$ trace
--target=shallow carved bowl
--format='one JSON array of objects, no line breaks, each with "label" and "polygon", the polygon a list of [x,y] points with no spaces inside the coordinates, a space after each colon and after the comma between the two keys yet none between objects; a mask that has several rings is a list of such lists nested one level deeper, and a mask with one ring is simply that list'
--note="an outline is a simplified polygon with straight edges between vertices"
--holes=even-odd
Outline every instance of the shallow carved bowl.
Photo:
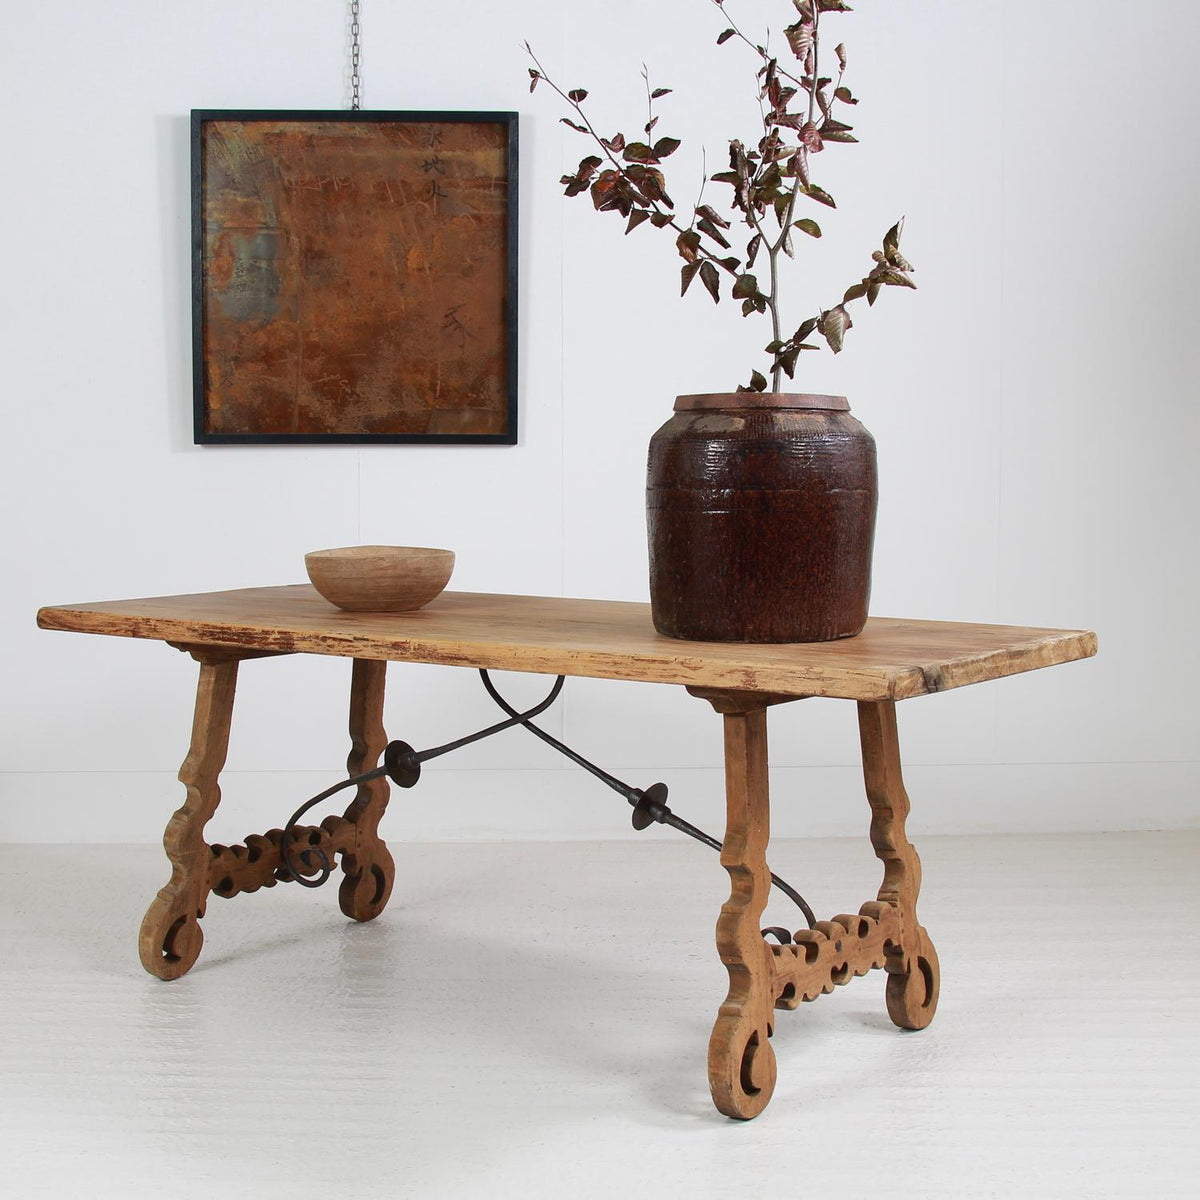
[{"label": "shallow carved bowl", "polygon": [[341,609],[351,611],[396,612],[417,610],[432,601],[447,585],[455,564],[455,553],[444,549],[391,546],[356,546],[314,551],[305,555],[305,565],[313,586],[324,598]]}]

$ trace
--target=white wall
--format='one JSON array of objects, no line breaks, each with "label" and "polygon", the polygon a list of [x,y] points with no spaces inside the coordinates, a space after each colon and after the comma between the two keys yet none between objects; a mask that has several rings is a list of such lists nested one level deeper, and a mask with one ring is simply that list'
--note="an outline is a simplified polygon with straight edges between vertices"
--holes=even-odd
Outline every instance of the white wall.
[{"label": "white wall", "polygon": [[[455,547],[457,588],[639,599],[646,596],[642,493],[645,443],[678,393],[732,387],[764,332],[696,292],[680,303],[673,247],[648,227],[623,241],[616,221],[561,198],[556,178],[586,151],[548,94],[526,92],[524,37],[569,86],[588,86],[604,128],[639,122],[640,61],[676,93],[663,104],[663,130],[681,135],[676,192],[691,195],[703,140],[714,170],[725,138],[750,132],[756,110],[740,53],[713,45],[721,16],[702,0],[405,4],[363,0],[365,104],[379,108],[521,109],[521,445],[515,448],[195,448],[190,439],[187,111],[194,107],[339,107],[345,103],[345,5],[339,0],[62,0],[53,6],[5,5],[0,23],[0,77],[5,95],[2,311],[6,425],[0,483],[8,519],[2,629],[6,679],[0,715],[0,837],[12,840],[155,840],[181,789],[173,781],[189,730],[193,663],[161,645],[36,631],[39,604],[300,581],[305,549],[374,540]],[[874,613],[1096,628],[1103,648],[1095,661],[912,702],[900,712],[918,831],[1113,829],[1196,825],[1200,774],[1192,680],[1200,676],[1195,638],[1198,321],[1196,5],[1167,0],[1131,9],[1115,0],[1048,0],[1029,18],[999,0],[861,2],[839,25],[849,49],[862,146],[832,149],[820,165],[844,206],[791,294],[807,306],[841,290],[900,213],[922,290],[890,294],[858,323],[841,358],[811,356],[803,389],[845,393],[880,444],[882,490]],[[392,838],[619,835],[628,829],[623,805],[518,730],[459,754],[397,800],[387,826]],[[344,757],[345,661],[298,658],[246,664],[216,840],[279,824],[297,802],[338,776]],[[720,833],[719,718],[676,689],[573,680],[550,726],[636,784],[665,778],[682,813]],[[777,834],[857,832],[864,824],[851,705],[809,701],[772,713]],[[494,719],[472,672],[392,666],[389,731],[419,745],[445,740]],[[522,699],[543,683],[511,680]]]}]

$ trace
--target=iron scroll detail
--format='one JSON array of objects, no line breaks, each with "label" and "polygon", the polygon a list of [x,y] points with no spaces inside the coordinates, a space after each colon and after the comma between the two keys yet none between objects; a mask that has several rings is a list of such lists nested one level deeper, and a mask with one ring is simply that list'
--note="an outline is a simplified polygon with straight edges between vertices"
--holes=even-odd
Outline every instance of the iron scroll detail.
[{"label": "iron scroll detail", "polygon": [[[527,710],[519,711],[500,694],[485,668],[479,671],[486,692],[506,715],[504,720],[453,741],[418,752],[408,742],[397,740],[386,745],[382,764],[372,770],[343,780],[315,795],[299,807],[286,824],[280,846],[282,863],[293,879],[304,887],[319,887],[328,880],[333,867],[322,847],[305,845],[293,856],[298,821],[313,807],[345,789],[386,776],[400,788],[411,789],[420,779],[422,764],[519,725],[625,798],[632,810],[631,818],[634,829],[641,831],[656,823],[668,826],[720,852],[722,843],[673,812],[667,803],[668,785],[658,781],[643,789],[628,784],[610,774],[533,722],[559,698],[566,677],[559,675],[544,700]],[[817,924],[812,909],[796,889],[772,872],[771,882],[800,908],[810,929]],[[774,927],[764,933],[778,934]]]}]

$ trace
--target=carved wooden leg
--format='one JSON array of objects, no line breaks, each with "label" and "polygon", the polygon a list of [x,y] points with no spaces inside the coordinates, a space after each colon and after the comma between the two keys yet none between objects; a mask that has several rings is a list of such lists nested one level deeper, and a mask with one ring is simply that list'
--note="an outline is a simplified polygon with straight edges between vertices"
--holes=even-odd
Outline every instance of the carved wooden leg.
[{"label": "carved wooden leg", "polygon": [[916,851],[907,840],[905,824],[911,806],[902,781],[895,703],[890,701],[858,703],[862,757],[867,795],[872,808],[871,841],[884,866],[884,880],[877,898],[898,910],[900,921],[900,945],[887,953],[886,969],[889,974],[886,995],[888,1013],[894,1023],[904,1029],[924,1029],[934,1017],[938,1000],[940,979],[937,955],[926,931],[917,921],[916,904],[921,882],[921,865]]},{"label": "carved wooden leg", "polygon": [[221,801],[218,777],[226,758],[238,666],[237,660],[217,653],[209,660],[201,661],[190,749],[178,775],[186,790],[186,800],[170,820],[164,835],[164,847],[173,872],[148,910],[140,928],[139,955],[145,970],[166,981],[185,975],[198,958],[204,940],[199,921],[204,914],[210,885],[210,849],[203,837],[204,828]]},{"label": "carved wooden leg", "polygon": [[765,855],[769,837],[769,802],[767,768],[766,711],[761,708],[724,715],[727,821],[721,860],[731,876],[732,890],[717,924],[717,947],[731,979],[728,995],[720,1010],[709,1044],[708,1068],[711,1093],[718,1110],[733,1118],[748,1119],[758,1115],[767,1105],[776,1081],[775,1054],[768,1040],[773,1032],[773,983],[769,947],[760,932],[760,921],[772,882]]},{"label": "carved wooden leg", "polygon": [[[342,866],[345,876],[339,889],[339,903],[343,913],[357,921],[368,921],[379,915],[387,904],[394,883],[394,863],[386,844],[378,835],[378,825],[388,803],[390,788],[387,778],[379,778],[359,786],[356,797],[343,815],[355,826],[354,850],[342,856]],[[386,661],[356,659],[353,663],[349,725],[352,747],[347,762],[348,775],[354,776],[376,768],[387,742],[383,721]]]}]

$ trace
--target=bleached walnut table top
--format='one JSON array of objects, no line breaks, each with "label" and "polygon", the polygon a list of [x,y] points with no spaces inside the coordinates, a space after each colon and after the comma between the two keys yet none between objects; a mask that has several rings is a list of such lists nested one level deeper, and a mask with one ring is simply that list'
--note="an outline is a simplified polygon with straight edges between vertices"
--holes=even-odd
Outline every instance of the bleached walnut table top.
[{"label": "bleached walnut table top", "polygon": [[236,648],[241,651],[293,652],[676,684],[697,688],[832,697],[863,701],[900,700],[1088,657],[1096,653],[1096,635],[1085,631],[873,617],[858,637],[830,643],[761,645],[679,641],[659,635],[653,629],[648,604],[448,591],[420,611],[390,614],[350,613],[334,608],[306,584],[49,607],[37,613],[42,628]]}]

